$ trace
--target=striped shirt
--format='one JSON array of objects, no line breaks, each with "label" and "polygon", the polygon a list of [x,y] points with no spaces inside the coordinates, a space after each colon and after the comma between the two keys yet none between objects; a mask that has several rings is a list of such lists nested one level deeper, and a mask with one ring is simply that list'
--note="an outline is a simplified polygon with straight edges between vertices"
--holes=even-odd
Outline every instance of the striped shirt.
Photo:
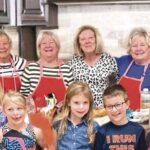
[{"label": "striped shirt", "polygon": [[12,76],[12,75],[14,76],[18,74],[21,76],[22,76],[22,74],[27,62],[26,60],[18,56],[15,55],[10,57],[13,59],[8,63],[0,63],[0,76]]},{"label": "striped shirt", "polygon": [[[40,76],[40,65],[38,63],[34,62],[35,63],[30,63],[25,69],[24,73],[23,73],[21,89],[20,92],[25,96],[27,96],[32,95],[32,94],[37,86],[39,82]],[[43,76],[49,76],[57,78],[61,77],[60,76],[59,71],[60,69],[63,76],[63,79],[66,87],[68,87],[73,81],[73,77],[71,68],[66,64],[62,64],[59,70],[59,67],[50,68],[46,67],[43,67]]]}]

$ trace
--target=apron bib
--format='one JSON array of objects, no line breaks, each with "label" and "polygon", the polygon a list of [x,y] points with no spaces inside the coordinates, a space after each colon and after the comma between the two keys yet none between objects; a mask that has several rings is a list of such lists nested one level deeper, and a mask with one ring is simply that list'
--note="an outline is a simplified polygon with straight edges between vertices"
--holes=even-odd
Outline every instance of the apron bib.
[{"label": "apron bib", "polygon": [[[40,107],[41,108],[46,106],[45,96],[46,96],[51,93],[54,93],[58,103],[64,100],[66,90],[65,85],[63,80],[63,76],[61,72],[60,67],[59,68],[59,72],[60,77],[58,78],[43,76],[43,68],[44,67],[40,66],[40,79],[38,84],[35,90],[32,95],[32,97],[34,101],[36,107]],[[31,114],[29,115],[29,119],[31,124],[39,128],[41,128],[47,144],[50,145],[54,142],[52,129],[51,128],[50,123],[47,117],[45,116],[40,112],[35,112],[37,113]]]},{"label": "apron bib", "polygon": [[37,107],[45,107],[46,105],[45,96],[46,96],[51,93],[54,93],[56,100],[57,98],[57,103],[58,103],[64,100],[66,90],[65,85],[63,80],[63,76],[59,68],[59,73],[60,77],[58,78],[51,77],[45,76],[43,76],[43,69],[41,65],[40,68],[40,76],[41,76],[39,80],[39,82],[37,86],[32,95],[33,100],[34,100],[36,108]]},{"label": "apron bib", "polygon": [[[125,89],[127,93],[130,103],[130,109],[133,110],[139,110],[140,108],[140,100],[141,102],[140,97],[141,89],[141,85],[144,79],[143,75],[140,79],[136,79],[132,77],[128,77],[127,74],[132,65],[134,61],[132,61],[129,65],[119,81],[119,85],[120,83]],[[145,73],[148,66],[147,64],[144,68],[144,73]]]},{"label": "apron bib", "polygon": [[[3,76],[0,76],[0,83],[4,92],[8,92],[9,90],[18,91],[20,90],[21,85],[21,81],[19,73],[16,73],[16,69],[15,65],[12,59],[10,61],[12,65],[13,69],[12,71],[12,75],[5,76],[1,75]],[[16,77],[15,75],[16,74]]]}]

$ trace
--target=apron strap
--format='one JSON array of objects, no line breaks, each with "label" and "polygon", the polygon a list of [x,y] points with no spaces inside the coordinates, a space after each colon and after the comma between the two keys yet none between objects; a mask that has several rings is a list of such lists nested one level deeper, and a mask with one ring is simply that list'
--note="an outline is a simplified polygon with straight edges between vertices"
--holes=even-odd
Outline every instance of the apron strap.
[{"label": "apron strap", "polygon": [[[61,70],[61,67],[62,61],[58,61],[58,68],[59,66],[58,74],[60,78],[63,78],[63,74]],[[40,63],[40,76],[43,76],[43,67]]]},{"label": "apron strap", "polygon": [[58,64],[59,68],[58,75],[61,76],[59,77],[63,79],[63,74],[61,70],[61,65],[63,62],[62,61],[58,61]]},{"label": "apron strap", "polygon": [[10,56],[10,61],[12,65],[13,69],[12,72],[14,83],[15,91],[17,91],[16,83],[16,79],[14,75],[16,72],[16,74],[19,78],[19,73],[17,73],[16,67],[14,62],[12,58],[12,56]]},{"label": "apron strap", "polygon": [[[16,75],[19,79],[20,76],[18,72],[17,74],[17,70],[15,64],[13,60],[12,55],[10,55],[9,61],[11,66],[13,69],[12,70],[12,74],[14,85],[15,91],[17,91],[17,89],[16,82],[17,82],[14,74],[16,74]],[[4,79],[3,75],[2,76],[2,83],[3,93],[4,91]],[[3,74],[4,70],[3,72],[3,67],[2,69],[2,74]]]},{"label": "apron strap", "polygon": [[144,80],[145,75],[149,65],[149,63],[144,66],[144,71],[142,76],[141,77],[140,90],[142,85],[142,84]]},{"label": "apron strap", "polygon": [[43,74],[43,67],[40,63],[40,75],[42,78]]},{"label": "apron strap", "polygon": [[126,75],[131,67],[134,61],[133,59],[128,66],[126,70],[122,76],[126,76]]},{"label": "apron strap", "polygon": [[[142,84],[144,80],[145,74],[148,68],[149,64],[148,62],[144,67],[144,71],[143,74],[139,80],[140,80],[140,85],[139,89],[141,89]],[[133,65],[134,61],[133,59],[128,66],[126,70],[122,76],[122,77],[127,75],[128,72],[132,65]],[[121,80],[121,79],[120,78],[120,80]]]}]

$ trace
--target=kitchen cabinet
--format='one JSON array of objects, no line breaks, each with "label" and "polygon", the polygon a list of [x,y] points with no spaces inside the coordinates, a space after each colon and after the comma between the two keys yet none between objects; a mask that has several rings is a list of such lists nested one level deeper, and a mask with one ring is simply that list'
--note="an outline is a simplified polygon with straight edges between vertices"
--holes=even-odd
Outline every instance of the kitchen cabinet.
[{"label": "kitchen cabinet", "polygon": [[54,4],[50,3],[47,2],[49,1],[43,0],[21,0],[17,1],[17,25],[19,26],[30,25],[28,26],[36,25],[34,26],[40,25],[50,27],[57,27],[57,18],[58,6]]},{"label": "kitchen cabinet", "polygon": [[0,25],[4,25],[6,24],[12,26],[44,26],[53,28],[57,28],[58,24],[58,7],[56,4],[52,3],[47,0],[0,0]]},{"label": "kitchen cabinet", "polygon": [[8,24],[10,22],[10,18],[9,13],[10,15],[9,10],[9,1],[7,0],[0,0],[0,24]]},{"label": "kitchen cabinet", "polygon": [[36,42],[37,30],[36,32],[37,27],[46,28],[50,28],[50,29],[59,27],[58,26],[58,6],[54,3],[52,3],[48,0],[0,0],[0,27],[2,28],[6,26],[12,27],[16,27],[18,32],[19,38],[18,44],[19,46],[19,55],[29,60],[37,60],[36,51]]}]

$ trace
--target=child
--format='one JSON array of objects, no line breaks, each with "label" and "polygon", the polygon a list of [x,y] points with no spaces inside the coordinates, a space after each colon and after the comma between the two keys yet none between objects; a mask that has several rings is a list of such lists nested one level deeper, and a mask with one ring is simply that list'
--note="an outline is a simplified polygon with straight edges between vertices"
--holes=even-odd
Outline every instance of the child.
[{"label": "child", "polygon": [[7,117],[8,122],[7,123],[1,130],[0,128],[0,149],[13,150],[17,149],[18,150],[35,150],[36,148],[36,142],[45,150],[49,149],[48,148],[45,143],[44,140],[41,130],[38,128],[36,128],[29,124],[26,124],[24,121],[25,117],[27,113],[26,103],[26,99],[18,92],[9,91],[9,92],[5,94],[2,101],[2,105],[3,111]]},{"label": "child", "polygon": [[67,90],[65,99],[63,104],[61,113],[55,118],[54,123],[54,127],[56,131],[57,137],[57,150],[76,150],[80,149],[87,150],[91,150],[93,143],[96,131],[98,130],[98,124],[95,122],[93,122],[92,105],[93,107],[93,97],[90,89],[87,84],[80,81],[78,81],[73,83],[69,86]]},{"label": "child", "polygon": [[104,107],[105,107],[108,117],[109,115],[110,120],[107,124],[103,125],[99,131],[96,135],[95,140],[94,150],[146,150],[145,132],[142,126],[141,126],[137,123],[129,121],[126,117],[126,110],[128,109],[129,105],[129,101],[125,90],[122,86],[117,84],[118,85],[113,85],[109,87],[104,91],[103,98]]}]

